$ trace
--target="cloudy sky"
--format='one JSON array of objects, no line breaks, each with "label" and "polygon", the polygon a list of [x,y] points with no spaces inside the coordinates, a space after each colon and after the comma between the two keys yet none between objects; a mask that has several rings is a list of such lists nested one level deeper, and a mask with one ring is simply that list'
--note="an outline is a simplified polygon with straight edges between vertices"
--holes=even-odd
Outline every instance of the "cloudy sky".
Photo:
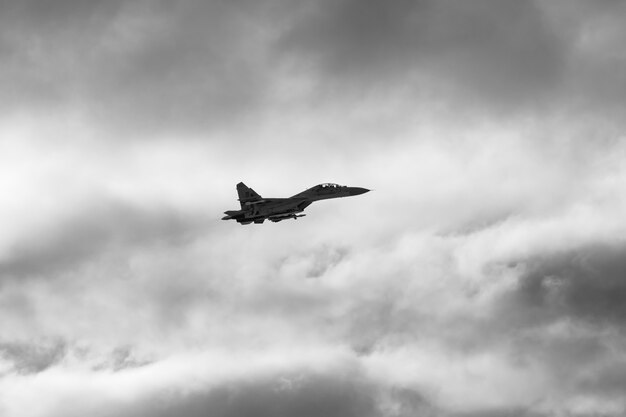
[{"label": "cloudy sky", "polygon": [[[626,3],[615,0],[215,0],[154,1],[146,0],[7,0],[0,3],[0,415],[21,417],[124,416],[238,417],[247,416],[612,417],[626,414],[626,100]],[[244,226],[220,220],[225,210],[237,208],[235,185],[241,180],[265,197],[289,196],[318,183],[333,182],[375,190],[359,197],[315,203],[299,221]]]}]

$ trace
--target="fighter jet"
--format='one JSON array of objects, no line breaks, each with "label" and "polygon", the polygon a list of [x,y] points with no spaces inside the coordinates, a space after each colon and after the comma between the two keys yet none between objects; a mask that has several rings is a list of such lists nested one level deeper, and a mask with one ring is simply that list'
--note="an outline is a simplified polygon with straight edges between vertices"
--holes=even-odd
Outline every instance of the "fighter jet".
[{"label": "fighter jet", "polygon": [[288,198],[264,198],[241,182],[236,185],[241,209],[225,211],[226,216],[221,220],[228,220],[233,219],[243,225],[253,223],[261,224],[268,219],[273,222],[277,222],[288,219],[296,219],[306,214],[299,214],[312,203],[319,200],[352,196],[363,194],[371,190],[358,187],[349,187],[331,183],[320,184]]}]

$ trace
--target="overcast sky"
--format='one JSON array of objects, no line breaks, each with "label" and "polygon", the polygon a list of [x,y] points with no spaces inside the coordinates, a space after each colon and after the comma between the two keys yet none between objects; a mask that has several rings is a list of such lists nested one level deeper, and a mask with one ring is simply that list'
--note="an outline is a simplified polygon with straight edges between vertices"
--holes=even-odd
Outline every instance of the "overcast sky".
[{"label": "overcast sky", "polygon": [[[0,2],[0,414],[13,417],[144,416],[288,417],[299,416],[560,417],[623,416],[626,412],[626,34],[626,3],[616,0],[290,0],[154,1],[10,0]],[[358,197],[314,203],[302,220],[244,226],[220,220],[223,211],[238,208],[235,186],[241,180],[265,197],[291,196],[322,181],[374,189]]]}]

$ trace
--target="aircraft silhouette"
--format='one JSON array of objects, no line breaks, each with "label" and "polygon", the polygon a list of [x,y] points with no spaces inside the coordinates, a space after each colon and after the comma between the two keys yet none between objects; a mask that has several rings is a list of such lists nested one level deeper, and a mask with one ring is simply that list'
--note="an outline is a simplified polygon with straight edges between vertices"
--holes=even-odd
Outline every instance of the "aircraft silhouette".
[{"label": "aircraft silhouette", "polygon": [[320,184],[306,190],[291,197],[285,198],[263,198],[252,189],[248,187],[242,182],[237,184],[237,189],[241,210],[235,210],[225,211],[226,216],[221,219],[224,220],[235,219],[239,224],[262,223],[267,219],[273,222],[277,222],[291,218],[294,219],[305,216],[305,214],[298,214],[315,201],[326,199],[337,198],[359,195],[371,191],[367,189],[358,187],[349,187],[331,183]]}]

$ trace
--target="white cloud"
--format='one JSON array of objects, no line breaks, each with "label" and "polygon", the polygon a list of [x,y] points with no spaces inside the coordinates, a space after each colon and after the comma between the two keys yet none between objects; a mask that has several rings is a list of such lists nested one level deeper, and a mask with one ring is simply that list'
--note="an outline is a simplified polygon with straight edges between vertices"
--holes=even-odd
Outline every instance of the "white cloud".
[{"label": "white cloud", "polygon": [[[0,90],[12,93],[0,122],[0,314],[3,318],[0,389],[5,414],[18,416],[85,415],[199,414],[213,406],[224,416],[244,415],[260,405],[262,413],[316,413],[313,403],[329,403],[326,415],[469,415],[591,413],[621,414],[623,384],[620,328],[622,288],[624,153],[620,71],[621,7],[610,2],[497,3],[482,0],[469,5],[447,2],[385,5],[352,1],[303,3],[185,2],[170,6],[139,2],[90,6],[69,1],[48,8],[29,2],[5,10],[0,53],[11,64],[0,71]],[[315,203],[299,221],[244,227],[219,220],[222,211],[237,207],[235,184],[241,180],[268,198],[288,196],[326,180],[375,190],[361,197]]]}]

